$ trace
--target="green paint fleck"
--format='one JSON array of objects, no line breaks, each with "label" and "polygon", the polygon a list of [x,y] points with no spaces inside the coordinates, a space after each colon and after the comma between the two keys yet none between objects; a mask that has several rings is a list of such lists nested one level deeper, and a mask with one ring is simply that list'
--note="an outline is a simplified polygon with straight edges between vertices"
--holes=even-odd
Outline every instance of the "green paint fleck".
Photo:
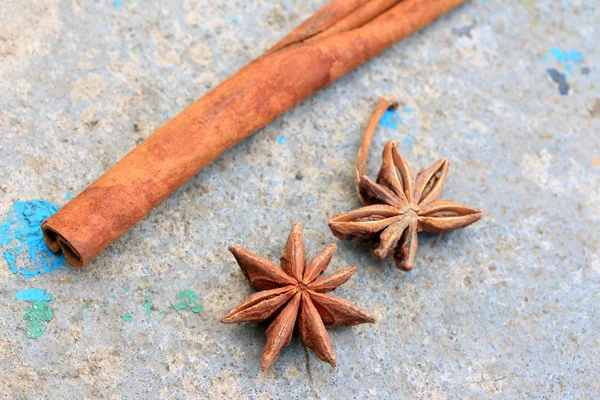
[{"label": "green paint fleck", "polygon": [[103,304],[104,307],[107,307],[109,305],[109,301],[105,301]]},{"label": "green paint fleck", "polygon": [[92,309],[93,307],[92,303],[88,303],[87,306],[88,309]]},{"label": "green paint fleck", "polygon": [[123,287],[123,289],[126,293],[129,289],[128,287]]},{"label": "green paint fleck", "polygon": [[150,317],[151,309],[151,301],[149,297],[145,295],[144,300],[144,305],[143,305],[146,310],[147,321],[149,321]]},{"label": "green paint fleck", "polygon": [[193,292],[189,290],[185,290],[183,291],[177,295],[177,299],[183,299],[187,298],[189,300],[187,300],[189,304],[194,303],[197,301],[198,301],[198,296]]},{"label": "green paint fleck", "polygon": [[202,307],[200,304],[195,304],[199,299],[195,293],[190,290],[184,290],[177,295],[177,299],[183,300],[185,301],[173,305],[174,309],[178,311],[189,307],[193,313],[197,313],[201,311]]},{"label": "green paint fleck", "polygon": [[86,308],[84,307],[86,306],[82,305],[80,306],[80,310],[82,310]]},{"label": "green paint fleck", "polygon": [[128,313],[123,314],[122,317],[123,321],[127,322],[129,323],[133,321],[133,317],[131,313],[128,312]]},{"label": "green paint fleck", "polygon": [[191,311],[195,313],[199,313],[202,309],[202,306],[200,304],[196,304],[190,307]]},{"label": "green paint fleck", "polygon": [[52,320],[53,315],[51,307],[44,301],[35,300],[30,302],[32,307],[26,307],[24,318],[26,322],[26,337],[29,339],[33,339],[42,335],[45,330],[45,326],[40,323],[44,322],[48,322]]},{"label": "green paint fleck", "polygon": [[32,343],[30,342],[28,342],[26,343],[27,347],[31,347]]},{"label": "green paint fleck", "polygon": [[152,293],[154,292],[152,287],[149,287],[146,289]]},{"label": "green paint fleck", "polygon": [[181,303],[173,305],[174,309],[177,311],[187,308],[190,305],[186,302],[181,302]]},{"label": "green paint fleck", "polygon": [[164,316],[165,315],[167,314],[167,311],[163,311],[159,313]]}]

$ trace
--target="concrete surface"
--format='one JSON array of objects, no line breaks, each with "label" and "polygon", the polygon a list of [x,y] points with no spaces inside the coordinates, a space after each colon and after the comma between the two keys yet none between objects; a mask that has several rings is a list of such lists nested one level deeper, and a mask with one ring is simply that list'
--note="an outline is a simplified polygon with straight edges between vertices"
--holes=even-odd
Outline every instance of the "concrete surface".
[{"label": "concrete surface", "polygon": [[[472,1],[326,89],[218,159],[157,208],[149,216],[83,270],[63,268],[28,279],[12,273],[5,258],[0,260],[0,393],[12,399],[299,398],[425,398],[436,399],[595,398],[600,392],[600,250],[600,69],[598,4],[590,1],[479,1]],[[0,213],[5,219],[18,201],[45,200],[60,206],[105,171],[157,127],[272,44],[322,5],[326,0],[252,1],[4,0],[0,3]],[[253,324],[221,325],[217,319],[253,292],[226,247],[235,244],[277,261],[293,221],[303,222],[309,256],[334,239],[326,226],[330,216],[359,206],[353,187],[354,161],[362,130],[378,95],[395,94],[402,103],[396,128],[382,127],[375,136],[369,167],[374,176],[384,143],[392,137],[415,168],[424,168],[443,156],[452,160],[444,198],[484,209],[484,219],[469,228],[441,236],[421,236],[415,271],[402,274],[390,262],[371,259],[366,247],[341,242],[329,273],[354,263],[361,269],[337,294],[371,311],[378,324],[329,330],[339,367],[332,371],[295,338],[268,372],[258,373],[266,326]],[[30,288],[46,289],[53,315],[40,337],[26,339],[27,301],[15,298],[16,292]],[[185,288],[199,295],[200,312],[172,308]]]}]

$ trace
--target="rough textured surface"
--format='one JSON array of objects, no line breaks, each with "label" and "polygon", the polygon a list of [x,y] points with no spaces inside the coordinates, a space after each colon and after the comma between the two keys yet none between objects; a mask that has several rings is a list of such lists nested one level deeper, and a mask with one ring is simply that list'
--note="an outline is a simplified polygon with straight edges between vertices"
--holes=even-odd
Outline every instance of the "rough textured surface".
[{"label": "rough textured surface", "polygon": [[[27,279],[13,274],[4,258],[0,258],[0,392],[12,398],[344,398],[490,398],[541,397],[592,398],[600,391],[599,368],[600,234],[600,56],[596,44],[600,22],[594,1],[510,1],[472,1],[334,84],[219,158],[83,270],[67,267]],[[90,183],[166,120],[261,52],[318,8],[325,1],[172,1],[168,2],[100,1],[3,1],[0,5],[0,213],[4,219],[17,201],[45,200],[59,206]],[[276,261],[293,221],[303,222],[307,249],[317,249],[334,240],[326,225],[330,216],[359,206],[354,189],[354,162],[362,130],[379,95],[392,92],[403,104],[375,135],[369,166],[374,175],[384,143],[392,137],[402,144],[402,153],[416,169],[445,156],[452,161],[444,197],[483,208],[485,218],[467,229],[440,236],[422,236],[414,272],[398,272],[392,262],[373,260],[365,247],[340,242],[329,272],[357,263],[360,271],[336,293],[371,312],[378,320],[377,324],[328,330],[339,363],[335,371],[305,350],[296,336],[267,373],[258,373],[266,326],[252,324],[222,325],[217,320],[252,292],[226,247],[238,244]],[[16,292],[33,287],[48,291],[53,315],[41,337],[26,339],[24,314],[29,303],[15,298]],[[174,310],[184,289],[194,291],[202,308]],[[566,77],[557,83],[549,68]]]}]

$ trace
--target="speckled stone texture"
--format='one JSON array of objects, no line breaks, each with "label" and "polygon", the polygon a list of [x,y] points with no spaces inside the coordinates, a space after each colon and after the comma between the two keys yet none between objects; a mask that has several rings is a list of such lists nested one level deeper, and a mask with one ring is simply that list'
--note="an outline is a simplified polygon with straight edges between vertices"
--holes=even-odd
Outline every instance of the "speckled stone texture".
[{"label": "speckled stone texture", "polygon": [[[0,257],[0,392],[10,399],[118,399],[419,398],[436,399],[595,398],[600,392],[600,230],[600,95],[599,10],[595,1],[478,1],[471,1],[308,100],[228,152],[196,176],[84,269],[64,268],[27,280],[14,274]],[[0,9],[0,213],[4,218],[17,200],[43,199],[62,206],[68,194],[77,194],[159,126],[260,53],[320,7],[326,0],[259,1],[1,0]],[[443,198],[484,209],[484,218],[471,227],[440,236],[422,234],[414,272],[397,271],[392,262],[372,259],[366,246],[337,242],[326,225],[332,215],[358,207],[352,172],[362,130],[379,95],[393,93],[401,103],[398,129],[381,127],[375,136],[368,168],[374,177],[385,141],[395,138],[409,163],[420,170],[443,156],[452,161]],[[320,361],[295,337],[268,372],[258,372],[266,326],[254,324],[222,325],[217,319],[253,292],[226,247],[239,244],[276,262],[293,222],[302,222],[309,257],[329,241],[340,246],[328,273],[356,263],[359,272],[336,292],[376,316],[377,324],[328,330],[339,364],[335,370]],[[25,339],[24,301],[14,299],[17,291],[32,287],[44,289],[52,296],[53,317],[41,337]],[[202,311],[175,310],[176,295],[186,288],[198,293]],[[564,75],[570,90],[562,96],[554,71]],[[146,316],[145,297],[151,301],[150,315]],[[131,312],[132,323],[121,318]]]}]

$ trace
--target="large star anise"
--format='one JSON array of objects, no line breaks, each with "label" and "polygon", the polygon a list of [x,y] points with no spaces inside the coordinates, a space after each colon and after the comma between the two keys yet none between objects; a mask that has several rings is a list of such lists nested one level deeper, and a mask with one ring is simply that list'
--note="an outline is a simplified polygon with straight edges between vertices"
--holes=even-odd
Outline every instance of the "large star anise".
[{"label": "large star anise", "polygon": [[356,181],[358,195],[364,207],[342,214],[334,216],[329,223],[330,229],[336,237],[342,240],[354,240],[360,242],[374,241],[373,255],[378,258],[386,258],[393,255],[396,267],[407,272],[413,269],[415,256],[418,246],[417,233],[422,231],[432,233],[441,233],[469,225],[482,218],[482,210],[438,199],[441,194],[448,171],[449,163],[447,159],[442,159],[418,174],[416,180],[410,167],[400,154],[396,142],[390,140],[384,148],[382,165],[375,183],[366,174],[366,162],[372,136],[380,119],[385,111],[397,107],[397,103],[391,96],[383,96],[379,101],[367,125],[357,158]]},{"label": "large star anise", "polygon": [[355,325],[368,322],[372,323],[376,320],[366,312],[352,303],[338,297],[326,293],[334,290],[348,280],[357,270],[356,265],[339,271],[332,275],[319,278],[329,264],[336,249],[336,244],[329,244],[310,262],[306,264],[301,225],[296,223],[291,231],[281,259],[281,269],[265,259],[236,246],[229,247],[244,274],[258,292],[249,297],[221,319],[222,323],[236,323],[248,321],[262,322],[275,317],[267,330],[267,342],[262,355],[261,370],[266,370],[280,354],[281,349],[290,343],[294,327],[297,320],[298,330],[303,341],[319,358],[335,367],[336,361],[326,328],[327,327]]}]

